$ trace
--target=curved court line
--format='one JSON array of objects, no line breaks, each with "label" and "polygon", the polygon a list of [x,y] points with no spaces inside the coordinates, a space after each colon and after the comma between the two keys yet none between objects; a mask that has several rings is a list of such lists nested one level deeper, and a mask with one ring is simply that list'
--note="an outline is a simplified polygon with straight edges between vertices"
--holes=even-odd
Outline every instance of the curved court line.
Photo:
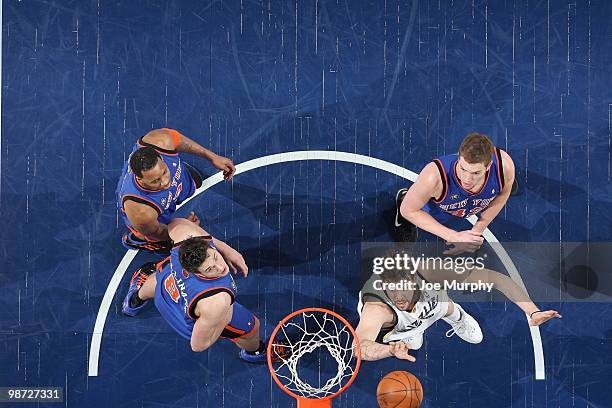
[{"label": "curved court line", "polygon": [[[306,160],[323,160],[347,162],[371,167],[391,173],[414,182],[419,174],[399,166],[380,159],[353,153],[333,151],[295,151],[275,154],[254,159],[236,165],[236,175],[258,168],[281,163]],[[88,368],[88,376],[97,376],[100,350],[103,331],[107,315],[118,287],[128,267],[138,251],[134,250],[128,250],[112,276],[101,303],[92,335]],[[483,235],[487,242],[491,243],[494,250],[508,271],[509,275],[524,291],[528,292],[518,271],[507,253],[491,231],[487,228]],[[539,327],[530,327],[533,345],[536,381],[545,379],[545,371],[542,344]],[[178,209],[204,191],[219,183],[223,180],[221,172],[207,178],[193,196],[181,204]],[[467,219],[473,224],[478,220],[475,215]]]}]

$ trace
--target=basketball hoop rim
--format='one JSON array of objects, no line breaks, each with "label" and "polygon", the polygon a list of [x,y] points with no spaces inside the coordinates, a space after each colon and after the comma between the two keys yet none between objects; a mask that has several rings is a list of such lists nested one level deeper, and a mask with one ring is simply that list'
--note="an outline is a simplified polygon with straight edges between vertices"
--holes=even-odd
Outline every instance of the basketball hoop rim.
[{"label": "basketball hoop rim", "polygon": [[[331,400],[345,391],[354,381],[359,371],[361,362],[361,348],[355,330],[349,322],[344,317],[337,313],[328,309],[317,307],[307,307],[295,311],[286,316],[277,324],[270,337],[267,347],[267,360],[270,373],[277,385],[286,393],[300,402],[301,401],[307,401],[313,403],[320,401],[323,406],[329,406]],[[357,362],[354,372],[348,382],[342,388],[332,395],[321,398],[307,398],[296,394],[288,389],[281,383],[276,374],[273,367],[272,356],[272,349],[273,341],[284,323],[296,316],[307,312],[318,312],[328,314],[340,320],[349,330],[354,340],[354,345],[356,348],[356,354]]]}]

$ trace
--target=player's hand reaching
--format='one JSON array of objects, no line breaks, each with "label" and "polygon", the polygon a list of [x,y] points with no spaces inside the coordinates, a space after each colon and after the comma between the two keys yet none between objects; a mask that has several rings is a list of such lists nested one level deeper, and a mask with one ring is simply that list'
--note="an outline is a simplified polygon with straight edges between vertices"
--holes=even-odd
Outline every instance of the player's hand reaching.
[{"label": "player's hand reaching", "polygon": [[200,221],[196,214],[192,211],[193,212],[190,212],[186,219],[192,222],[197,225],[200,225]]},{"label": "player's hand reaching", "polygon": [[225,180],[231,180],[236,170],[234,165],[231,159],[221,156],[215,155],[211,161],[211,164],[216,168],[222,171]]},{"label": "player's hand reaching", "polygon": [[455,232],[450,238],[447,242],[448,245],[452,245],[453,247],[448,249],[443,252],[446,255],[457,255],[465,252],[472,253],[478,250],[481,246],[484,240],[480,233],[476,231],[472,230],[467,230],[465,231]]},{"label": "player's hand reaching", "polygon": [[449,256],[458,255],[464,253],[473,253],[477,251],[481,246],[481,244],[473,243],[454,243],[446,242],[450,247],[443,252],[444,255],[451,255]]},{"label": "player's hand reaching", "polygon": [[473,230],[466,230],[464,231],[460,231],[456,232],[449,237],[448,242],[451,243],[467,243],[482,244],[484,240],[480,232]]},{"label": "player's hand reaching", "polygon": [[242,273],[244,277],[248,277],[248,267],[243,257],[239,252],[234,249],[230,247],[230,249],[224,253],[224,258],[226,262],[230,268],[234,274]]},{"label": "player's hand reaching", "polygon": [[538,326],[553,318],[563,318],[557,311],[553,310],[548,310],[546,311],[537,311],[532,314],[529,322],[529,326]]},{"label": "player's hand reaching", "polygon": [[395,343],[390,343],[389,348],[390,353],[398,359],[407,360],[411,362],[415,362],[417,358],[407,353],[410,349],[407,343],[401,342],[393,342]]}]

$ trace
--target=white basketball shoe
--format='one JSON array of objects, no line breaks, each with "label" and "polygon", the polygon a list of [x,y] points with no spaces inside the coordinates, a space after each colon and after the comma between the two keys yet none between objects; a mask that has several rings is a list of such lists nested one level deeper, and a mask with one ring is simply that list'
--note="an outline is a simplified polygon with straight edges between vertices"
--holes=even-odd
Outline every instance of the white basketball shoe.
[{"label": "white basketball shoe", "polygon": [[[383,338],[383,342],[385,343],[398,342],[402,342],[408,345],[411,350],[416,350],[420,349],[423,343],[423,339],[424,337],[423,333],[416,334],[412,336],[407,336],[399,338],[396,332],[390,332]],[[394,340],[390,338],[395,337]]]},{"label": "white basketball shoe", "polygon": [[458,303],[454,303],[454,307],[458,308],[460,315],[459,321],[453,321],[447,318],[442,318],[452,327],[446,333],[446,337],[451,337],[456,334],[465,341],[474,344],[479,344],[483,339],[483,333],[477,321],[462,308]]}]

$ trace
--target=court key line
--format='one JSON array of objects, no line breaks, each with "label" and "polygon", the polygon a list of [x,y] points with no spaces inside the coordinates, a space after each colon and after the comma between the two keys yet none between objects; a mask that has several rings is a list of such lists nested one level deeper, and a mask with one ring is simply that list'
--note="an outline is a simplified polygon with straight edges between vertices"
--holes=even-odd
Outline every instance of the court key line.
[{"label": "court key line", "polygon": [[[307,160],[326,160],[353,163],[371,167],[391,173],[414,182],[419,174],[402,167],[376,158],[353,153],[334,151],[294,151],[265,156],[247,161],[236,165],[236,175],[255,169],[271,165],[289,162]],[[100,348],[106,319],[115,294],[122,279],[127,269],[137,253],[137,250],[128,250],[114,272],[105,293],[100,306],[92,335],[88,367],[88,376],[98,376]],[[491,243],[494,250],[506,268],[510,276],[523,290],[527,291],[523,281],[517,269],[508,254],[493,233],[488,228],[483,235],[487,242]],[[545,372],[543,348],[539,327],[530,327],[534,353],[535,375],[536,380],[545,380]],[[223,180],[222,173],[220,172],[207,178],[193,196],[181,204],[178,209],[201,193],[217,184]],[[478,220],[475,215],[467,219],[473,224]]]}]

